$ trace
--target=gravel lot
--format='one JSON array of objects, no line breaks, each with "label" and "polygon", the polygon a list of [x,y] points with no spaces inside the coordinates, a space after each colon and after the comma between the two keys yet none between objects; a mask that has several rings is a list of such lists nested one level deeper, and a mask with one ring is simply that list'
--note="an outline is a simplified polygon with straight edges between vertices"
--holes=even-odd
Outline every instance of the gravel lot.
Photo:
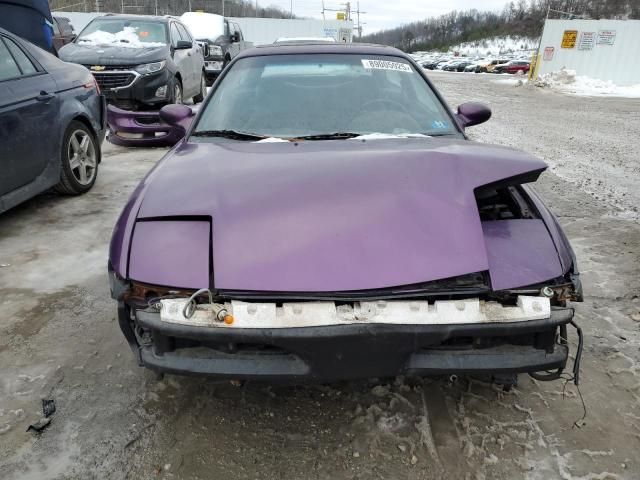
[{"label": "gravel lot", "polygon": [[[81,198],[66,198],[45,194],[0,217],[0,479],[282,478],[537,479],[640,479],[640,330],[640,146],[640,99],[570,97],[538,89],[501,83],[496,76],[437,73],[430,74],[452,106],[467,100],[488,102],[494,110],[494,119],[471,130],[475,139],[523,148],[545,159],[551,167],[537,187],[559,217],[577,253],[587,300],[577,306],[577,320],[584,328],[587,341],[583,360],[581,392],[588,412],[584,421],[581,401],[576,387],[562,382],[540,383],[521,375],[518,387],[507,393],[491,385],[468,379],[385,379],[311,387],[272,387],[248,383],[241,387],[204,379],[167,376],[160,382],[136,365],[115,320],[115,304],[109,297],[106,270],[108,241],[115,219],[134,186],[163,154],[164,150],[127,150],[107,145],[96,188]],[[58,409],[50,426],[40,436],[24,430],[41,415],[41,398],[54,398]]]}]

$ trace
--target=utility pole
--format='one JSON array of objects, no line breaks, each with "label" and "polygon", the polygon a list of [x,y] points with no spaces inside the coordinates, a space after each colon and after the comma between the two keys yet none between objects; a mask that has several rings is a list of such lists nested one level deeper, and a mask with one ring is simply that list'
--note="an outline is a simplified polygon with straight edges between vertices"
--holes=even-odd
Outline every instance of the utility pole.
[{"label": "utility pole", "polygon": [[368,12],[361,11],[359,5],[359,0],[358,0],[356,8],[357,8],[356,12],[357,18],[357,26],[356,28],[358,32],[358,37],[361,38],[362,30],[362,24],[360,20],[360,16],[361,14],[365,14]]},{"label": "utility pole", "polygon": [[290,0],[290,19],[294,18],[293,17],[293,0]]},{"label": "utility pole", "polygon": [[225,12],[225,0],[222,0],[222,15],[224,18]]}]

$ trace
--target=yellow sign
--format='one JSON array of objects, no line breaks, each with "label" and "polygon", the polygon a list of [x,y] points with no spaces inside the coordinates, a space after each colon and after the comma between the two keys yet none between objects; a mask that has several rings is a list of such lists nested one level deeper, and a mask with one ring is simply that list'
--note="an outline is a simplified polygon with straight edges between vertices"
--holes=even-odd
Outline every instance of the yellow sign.
[{"label": "yellow sign", "polygon": [[346,14],[343,12],[337,12],[336,16],[337,20],[345,20],[346,18]]},{"label": "yellow sign", "polygon": [[577,38],[578,32],[577,30],[565,30],[563,34],[562,42],[561,44],[561,48],[571,49],[575,47]]}]

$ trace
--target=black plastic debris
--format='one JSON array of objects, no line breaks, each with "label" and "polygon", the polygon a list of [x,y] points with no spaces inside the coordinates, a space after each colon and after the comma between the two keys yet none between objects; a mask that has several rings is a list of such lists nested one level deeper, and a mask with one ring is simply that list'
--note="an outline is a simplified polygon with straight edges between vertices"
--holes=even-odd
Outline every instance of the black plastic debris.
[{"label": "black plastic debris", "polygon": [[48,418],[49,417],[56,411],[55,401],[52,399],[42,399],[42,404],[43,412],[44,416]]},{"label": "black plastic debris", "polygon": [[42,403],[43,417],[37,422],[28,426],[27,431],[41,432],[50,424],[52,419],[50,418],[56,410],[55,401],[52,399],[42,399]]},{"label": "black plastic debris", "polygon": [[29,425],[28,429],[27,427],[27,432],[31,431],[40,432],[46,428],[51,422],[51,418],[45,417],[43,417],[37,422],[33,424]]}]

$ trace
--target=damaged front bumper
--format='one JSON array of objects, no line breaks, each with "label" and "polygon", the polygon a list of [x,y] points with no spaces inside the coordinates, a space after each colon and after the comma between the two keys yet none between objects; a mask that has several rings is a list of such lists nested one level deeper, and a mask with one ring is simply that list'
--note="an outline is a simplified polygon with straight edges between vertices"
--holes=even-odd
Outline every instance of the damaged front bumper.
[{"label": "damaged front bumper", "polygon": [[174,145],[183,138],[198,108],[197,106],[191,107],[194,115],[186,119],[183,126],[171,126],[161,121],[159,111],[139,111],[125,110],[110,104],[107,107],[107,118],[109,129],[109,142],[123,147],[169,147]]},{"label": "damaged front bumper", "polygon": [[379,321],[316,321],[307,326],[295,326],[288,322],[265,329],[242,321],[241,309],[234,309],[234,324],[204,325],[180,323],[163,319],[157,305],[142,309],[132,309],[121,300],[119,311],[120,325],[140,364],[156,371],[188,375],[205,375],[223,378],[287,382],[291,383],[322,382],[360,378],[404,375],[479,374],[500,375],[565,369],[568,357],[568,346],[566,340],[566,327],[573,319],[573,308],[550,307],[541,318],[526,319],[526,315],[516,319],[502,318],[498,321],[479,320],[475,323],[436,321],[426,324]]}]

